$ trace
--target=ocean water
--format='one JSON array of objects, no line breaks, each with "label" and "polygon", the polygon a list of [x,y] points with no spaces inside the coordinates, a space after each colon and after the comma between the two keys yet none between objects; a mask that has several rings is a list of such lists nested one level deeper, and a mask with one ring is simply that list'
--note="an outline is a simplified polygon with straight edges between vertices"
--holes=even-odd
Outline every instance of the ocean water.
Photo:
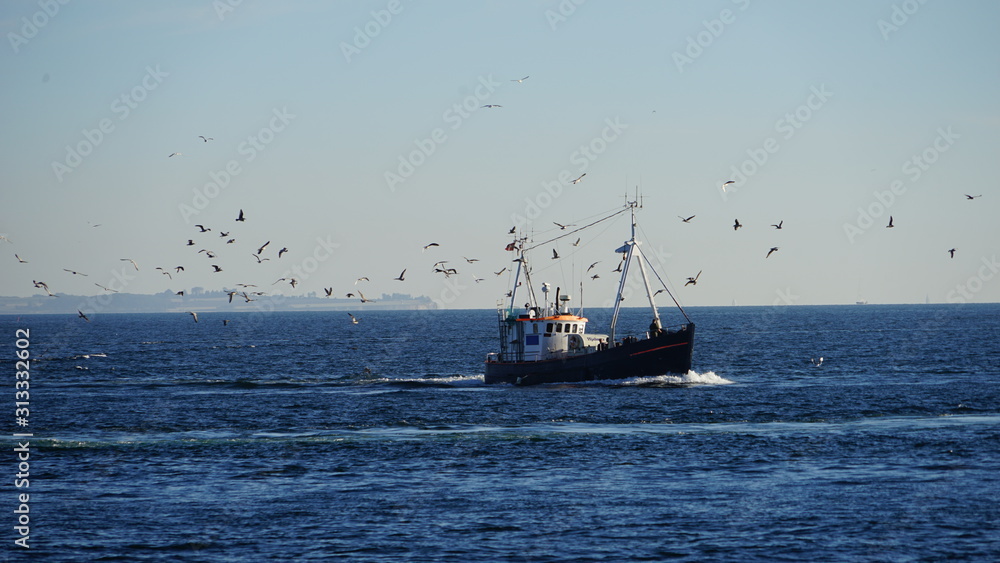
[{"label": "ocean water", "polygon": [[[7,432],[1,505],[5,556],[12,561],[609,561],[1000,561],[1000,305],[965,305],[695,308],[688,311],[697,326],[693,371],[685,375],[537,387],[485,386],[482,376],[484,356],[497,347],[494,311],[358,312],[358,326],[343,312],[201,315],[198,324],[187,314],[95,315],[90,324],[71,316],[1,317]],[[30,413],[27,427],[16,427],[14,414],[16,329],[30,330]],[[18,465],[14,432],[30,432],[30,487],[14,487]],[[17,546],[18,494],[30,493],[29,549]],[[649,323],[646,311],[625,310],[622,327],[641,332]],[[608,311],[589,311],[592,332],[603,332]]]}]

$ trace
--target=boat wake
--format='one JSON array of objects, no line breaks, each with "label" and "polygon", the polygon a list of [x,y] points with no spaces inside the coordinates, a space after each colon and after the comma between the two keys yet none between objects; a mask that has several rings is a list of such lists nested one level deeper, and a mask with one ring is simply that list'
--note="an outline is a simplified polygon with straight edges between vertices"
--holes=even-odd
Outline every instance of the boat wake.
[{"label": "boat wake", "polygon": [[681,386],[704,385],[725,385],[734,383],[734,382],[718,375],[712,371],[701,373],[692,370],[682,375],[664,375],[632,378],[617,383],[620,385],[633,386]]}]

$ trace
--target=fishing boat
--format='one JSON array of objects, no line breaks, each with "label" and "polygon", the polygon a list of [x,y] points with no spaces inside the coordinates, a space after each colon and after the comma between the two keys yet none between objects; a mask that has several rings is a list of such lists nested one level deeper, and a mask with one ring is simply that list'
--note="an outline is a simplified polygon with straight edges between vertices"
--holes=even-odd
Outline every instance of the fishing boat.
[{"label": "fishing boat", "polygon": [[[498,308],[499,351],[487,355],[484,381],[489,384],[503,383],[520,385],[617,379],[687,373],[691,366],[695,325],[643,253],[636,235],[636,210],[642,207],[637,198],[610,215],[547,241],[534,243],[526,237],[518,238],[508,245],[507,250],[517,252],[516,270],[508,297]],[[609,328],[605,335],[587,332],[588,319],[582,316],[582,308],[574,313],[569,308],[570,297],[557,287],[553,299],[549,302],[550,284],[540,285],[543,301],[539,303],[532,283],[528,252],[627,212],[631,214],[631,237],[614,252],[621,254],[620,277]],[[638,264],[652,316],[648,329],[644,334],[619,336],[616,329],[630,267],[634,261]],[[666,291],[687,322],[676,326],[663,327],[654,295]],[[650,270],[662,284],[662,290],[653,293],[650,283]],[[522,287],[528,295],[523,305],[518,305]]]}]

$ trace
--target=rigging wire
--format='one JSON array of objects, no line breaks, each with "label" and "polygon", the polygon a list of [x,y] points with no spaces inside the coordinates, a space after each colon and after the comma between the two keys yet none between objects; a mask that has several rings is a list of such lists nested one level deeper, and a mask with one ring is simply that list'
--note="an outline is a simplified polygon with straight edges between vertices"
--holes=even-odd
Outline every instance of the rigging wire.
[{"label": "rigging wire", "polygon": [[626,207],[614,213],[580,227],[556,237],[533,245],[529,247],[524,248],[525,252],[556,241],[563,238],[574,234],[597,224],[621,214],[629,210],[630,208]]}]

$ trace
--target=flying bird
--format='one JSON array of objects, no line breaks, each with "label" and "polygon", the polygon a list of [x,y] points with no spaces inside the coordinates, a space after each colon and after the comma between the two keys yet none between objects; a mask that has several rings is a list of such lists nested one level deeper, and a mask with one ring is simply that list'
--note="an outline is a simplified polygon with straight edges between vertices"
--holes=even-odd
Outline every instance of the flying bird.
[{"label": "flying bird", "polygon": [[359,277],[354,283],[354,285],[357,285],[358,282],[363,281],[370,281],[368,277]]},{"label": "flying bird", "polygon": [[889,222],[886,228],[893,228],[894,226],[893,222],[893,218],[894,217],[890,216]]},{"label": "flying bird", "polygon": [[731,180],[730,181],[726,181],[726,182],[722,184],[722,189],[725,193],[727,186],[735,184],[735,181]]},{"label": "flying bird", "polygon": [[211,231],[211,229],[209,228],[204,227],[206,226],[199,224],[193,225],[201,230],[200,231],[200,232],[204,232]]},{"label": "flying bird", "polygon": [[192,315],[194,322],[198,323],[198,317],[196,312],[189,311],[188,313],[191,315]]},{"label": "flying bird", "polygon": [[223,270],[222,268],[217,265],[213,264],[212,266],[214,270],[213,274],[214,273],[222,272]]},{"label": "flying bird", "polygon": [[170,273],[165,270],[161,267],[157,267],[153,269],[160,270],[161,272],[161,274],[167,275],[169,279],[173,280],[172,279],[172,277]]},{"label": "flying bird", "polygon": [[359,321],[358,320],[354,315],[348,312],[348,314],[350,317],[352,324],[353,324],[357,325]]},{"label": "flying bird", "polygon": [[682,217],[683,216],[678,216],[684,223],[688,223],[697,215],[693,215],[686,218]]},{"label": "flying bird", "polygon": [[374,302],[374,300],[366,299],[362,292],[358,291],[358,295],[362,303],[373,302]]},{"label": "flying bird", "polygon": [[591,271],[596,265],[600,263],[600,261],[599,261],[592,263],[588,268],[585,273]]},{"label": "flying bird", "polygon": [[67,269],[64,268],[64,271],[66,271],[72,274],[77,275],[87,276],[87,274]]},{"label": "flying bird", "polygon": [[773,227],[778,230],[782,229],[783,224],[783,220],[782,220],[777,224],[772,224]]},{"label": "flying bird", "polygon": [[168,155],[168,158],[175,156],[180,156],[183,154],[179,152],[175,152]]},{"label": "flying bird", "polygon": [[560,228],[560,230],[564,230],[568,227],[576,226],[574,224],[570,224],[564,225],[556,222],[552,222]]},{"label": "flying bird", "polygon": [[502,275],[501,274],[506,271],[507,268],[505,267],[500,270],[501,271],[493,272],[496,276]]},{"label": "flying bird", "polygon": [[573,244],[572,242],[572,246],[576,247],[579,246],[580,243],[582,239],[580,238],[578,238]]},{"label": "flying bird", "polygon": [[487,104],[480,107],[483,108],[499,108],[503,107],[502,105],[494,104]]},{"label": "flying bird", "polygon": [[597,274],[595,274],[591,276],[592,281],[597,279],[601,277]]},{"label": "flying bird", "polygon": [[467,262],[468,263],[472,264],[473,263],[479,261],[479,259],[474,259],[476,258],[471,259],[463,256],[463,260],[464,258]]},{"label": "flying bird", "polygon": [[90,322],[90,320],[82,311],[78,310],[78,317],[83,319],[87,322]]},{"label": "flying bird", "polygon": [[513,226],[508,232],[508,234],[515,234],[516,232],[516,226]]},{"label": "flying bird", "polygon": [[972,200],[976,198],[982,197],[982,194],[977,195],[975,196],[967,194],[964,194],[965,196],[968,200]]},{"label": "flying bird", "polygon": [[113,289],[111,289],[100,284],[96,283],[94,284],[108,292],[117,293],[118,293],[118,291]]},{"label": "flying bird", "polygon": [[518,79],[513,79],[510,81],[518,82],[516,83],[521,83],[525,80],[526,80],[531,76],[525,76],[525,77]]},{"label": "flying bird", "polygon": [[270,241],[266,241],[258,250],[257,253],[258,255],[262,253],[270,243]]},{"label": "flying bird", "polygon": [[262,263],[262,261],[270,260],[268,259],[270,258],[265,258],[261,259],[257,254],[252,254],[252,256],[256,259],[258,264]]},{"label": "flying bird", "polygon": [[195,245],[195,243],[192,239],[188,239],[186,246],[191,246]]},{"label": "flying bird", "polygon": [[404,278],[404,274],[405,276],[406,269],[403,269],[400,275],[394,279],[398,281],[405,281]]},{"label": "flying bird", "polygon": [[769,257],[771,254],[779,250],[779,247],[771,247],[768,252],[765,258]]},{"label": "flying bird", "polygon": [[441,246],[437,243],[432,242],[422,247],[424,251],[431,247],[436,247]]},{"label": "flying bird", "polygon": [[947,251],[950,255],[951,258],[954,258],[955,253],[957,249],[955,248],[953,248]]},{"label": "flying bird", "polygon": [[700,270],[696,275],[695,277],[688,277],[686,283],[684,284],[685,286],[690,285],[696,285],[702,271]]},{"label": "flying bird", "polygon": [[738,220],[739,219],[736,219],[733,226],[735,232],[735,230],[737,230],[743,226]]},{"label": "flying bird", "polygon": [[137,272],[139,269],[135,261],[131,259],[127,258],[123,259],[120,259],[120,261],[127,261],[131,263]]},{"label": "flying bird", "polygon": [[240,209],[239,212],[238,216],[235,220],[235,221],[240,222],[245,222],[245,218],[244,213],[242,209]]},{"label": "flying bird", "polygon": [[325,296],[328,297],[332,297],[333,291],[333,287],[329,287],[331,288],[324,288]]},{"label": "flying bird", "polygon": [[197,137],[203,139],[203,142],[207,142],[211,140],[214,140],[214,138],[207,137],[203,136],[199,136]]},{"label": "flying bird", "polygon": [[228,232],[220,232],[219,236],[222,238],[228,237],[230,233]]},{"label": "flying bird", "polygon": [[182,290],[177,292],[176,291],[175,295],[180,296],[184,296],[185,294],[186,293]]},{"label": "flying bird", "polygon": [[287,253],[288,251],[287,247],[284,247],[278,251],[278,258],[282,258],[281,257],[283,253]]},{"label": "flying bird", "polygon": [[15,253],[15,257],[19,262],[20,263],[27,263],[29,262],[25,260],[20,257],[19,256],[19,255]]},{"label": "flying bird", "polygon": [[811,358],[810,361],[813,366],[817,367],[821,366],[824,360],[823,356],[818,358],[819,359],[813,358]]},{"label": "flying bird", "polygon": [[586,174],[585,172],[578,177],[570,182],[572,184],[576,184],[580,183]]},{"label": "flying bird", "polygon": [[560,257],[557,252],[556,249],[552,249],[552,253],[553,253],[552,259],[559,259]]}]

